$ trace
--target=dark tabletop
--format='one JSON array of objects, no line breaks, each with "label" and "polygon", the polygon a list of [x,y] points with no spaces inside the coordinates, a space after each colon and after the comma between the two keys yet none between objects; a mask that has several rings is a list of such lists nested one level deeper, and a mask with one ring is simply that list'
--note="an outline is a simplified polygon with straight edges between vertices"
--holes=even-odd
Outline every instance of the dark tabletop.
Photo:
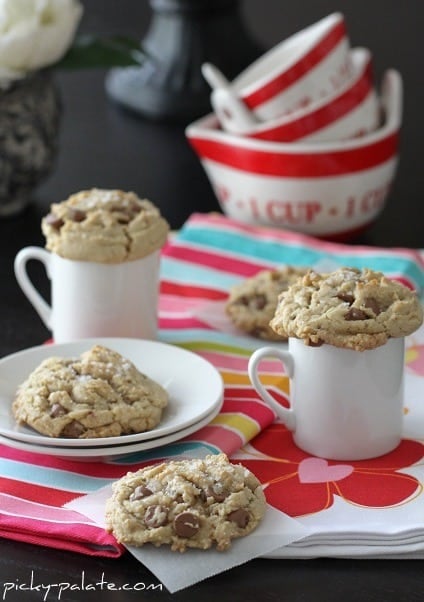
[{"label": "dark tabletop", "polygon": [[[192,212],[219,210],[218,204],[201,166],[184,137],[184,123],[154,121],[128,112],[107,97],[104,88],[105,70],[56,74],[62,95],[63,107],[59,153],[54,172],[36,192],[28,210],[16,217],[0,220],[0,275],[1,279],[0,356],[44,342],[49,334],[17,285],[13,273],[13,259],[19,249],[29,245],[44,245],[39,223],[51,202],[63,200],[72,193],[93,186],[133,190],[157,204],[174,229],[180,227]],[[4,582],[22,583],[31,579],[31,571],[40,584],[67,582],[75,585],[74,591],[63,593],[61,600],[94,600],[97,593],[104,600],[237,600],[248,602],[259,600],[312,601],[420,601],[424,599],[424,570],[420,560],[367,560],[345,559],[283,560],[255,560],[174,595],[147,586],[160,585],[155,577],[129,555],[116,559],[93,558],[0,539],[0,598],[7,600],[43,600],[41,591],[2,591]],[[301,28],[340,8],[345,14],[353,45],[370,47],[374,54],[376,76],[380,77],[386,68],[395,67],[403,74],[405,87],[404,119],[399,170],[386,208],[376,224],[354,242],[382,246],[424,247],[423,224],[424,170],[422,166],[422,149],[424,93],[421,67],[423,11],[422,0],[374,0],[370,2],[346,0],[338,5],[329,0],[307,0],[287,4],[279,0],[245,0],[242,15],[247,28],[260,46],[269,47]],[[87,4],[81,31],[128,34],[142,39],[148,27],[151,14],[148,0],[90,0]],[[83,578],[86,583],[106,582],[115,584],[115,590],[81,591]],[[34,266],[31,274],[38,286],[48,295],[46,276]],[[47,600],[59,599],[52,589]],[[124,584],[128,584],[128,591],[119,590]]]}]

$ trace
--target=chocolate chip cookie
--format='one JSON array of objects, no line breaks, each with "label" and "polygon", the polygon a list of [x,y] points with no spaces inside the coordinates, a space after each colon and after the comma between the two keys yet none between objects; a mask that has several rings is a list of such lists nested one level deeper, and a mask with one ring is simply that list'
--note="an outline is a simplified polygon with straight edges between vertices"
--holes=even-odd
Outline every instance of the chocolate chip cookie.
[{"label": "chocolate chip cookie", "polygon": [[94,188],[73,195],[61,203],[52,204],[49,214],[42,219],[42,231],[46,238],[46,248],[60,256],[68,259],[101,263],[118,263],[139,259],[162,247],[166,240],[169,226],[156,207],[147,199],[142,200],[133,192],[126,192],[119,190],[107,190]]},{"label": "chocolate chip cookie", "polygon": [[326,343],[342,348],[347,348],[361,351],[375,348],[386,343],[389,338],[409,335],[421,325],[423,320],[423,310],[416,293],[400,283],[389,279],[382,274],[365,268],[361,270],[347,267],[325,274],[320,274],[310,271],[280,295],[275,315],[271,322],[272,329],[280,335],[302,339],[309,345],[319,345]]},{"label": "chocolate chip cookie", "polygon": [[269,326],[269,322],[273,318],[277,304],[279,294],[285,290],[300,277],[306,273],[305,269],[287,266],[277,269],[260,271],[256,275],[237,284],[231,290],[225,308],[226,312],[236,327],[242,331],[255,337],[267,340],[283,340],[288,337],[277,333]]},{"label": "chocolate chip cookie", "polygon": [[118,541],[129,545],[140,546],[149,542],[157,546],[168,544],[172,550],[182,552],[189,548],[207,549],[215,545],[219,551],[229,548],[233,539],[247,535],[255,529],[264,515],[266,507],[265,497],[258,479],[249,471],[240,465],[230,463],[225,454],[207,456],[203,459],[192,459],[166,462],[129,473],[113,484],[113,495],[106,503],[106,522],[108,530],[114,534]]},{"label": "chocolate chip cookie", "polygon": [[139,371],[130,361],[111,349],[97,345],[76,358],[50,357],[43,361],[20,386],[12,405],[13,413],[18,423],[28,425],[44,435],[51,437],[77,438],[81,439],[116,436],[147,431],[158,425],[168,401],[168,393],[157,383]]}]

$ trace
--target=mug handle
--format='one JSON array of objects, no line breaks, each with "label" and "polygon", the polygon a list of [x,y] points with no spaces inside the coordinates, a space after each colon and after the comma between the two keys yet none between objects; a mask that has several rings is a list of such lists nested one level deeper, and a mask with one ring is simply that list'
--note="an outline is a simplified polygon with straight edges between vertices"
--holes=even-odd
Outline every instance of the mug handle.
[{"label": "mug handle", "polygon": [[272,347],[263,347],[255,351],[251,356],[248,363],[248,371],[249,377],[256,391],[261,397],[275,412],[289,430],[295,430],[295,414],[292,408],[288,409],[279,404],[267,390],[260,380],[258,371],[260,362],[265,358],[276,358],[280,360],[286,368],[289,378],[292,378],[294,373],[294,360],[291,352]]},{"label": "mug handle", "polygon": [[33,259],[41,261],[45,267],[48,278],[50,279],[50,264],[51,254],[41,247],[29,246],[20,250],[15,257],[14,264],[15,277],[22,290],[32,304],[47,328],[51,330],[51,318],[52,310],[49,305],[36,289],[30,279],[27,272],[26,265],[28,261]]}]

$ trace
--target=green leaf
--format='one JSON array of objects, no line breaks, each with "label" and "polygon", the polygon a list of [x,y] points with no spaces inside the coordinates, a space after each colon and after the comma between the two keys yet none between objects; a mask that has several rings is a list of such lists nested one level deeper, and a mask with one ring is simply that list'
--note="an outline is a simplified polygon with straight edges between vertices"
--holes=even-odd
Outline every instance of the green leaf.
[{"label": "green leaf", "polygon": [[76,38],[73,44],[66,54],[56,66],[57,68],[64,69],[103,68],[120,66],[141,65],[147,56],[137,41],[127,38],[119,36],[115,36],[107,38],[99,38],[92,35],[84,35]]}]

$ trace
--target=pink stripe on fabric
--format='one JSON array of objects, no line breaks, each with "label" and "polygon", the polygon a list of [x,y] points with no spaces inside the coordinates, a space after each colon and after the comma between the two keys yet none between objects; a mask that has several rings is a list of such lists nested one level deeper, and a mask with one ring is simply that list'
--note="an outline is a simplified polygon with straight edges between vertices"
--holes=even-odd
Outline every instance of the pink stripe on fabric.
[{"label": "pink stripe on fabric", "polygon": [[89,542],[84,537],[77,540],[71,540],[69,533],[50,536],[48,533],[44,533],[41,527],[32,528],[28,531],[24,531],[18,527],[18,530],[13,524],[8,528],[4,527],[0,527],[0,537],[6,538],[15,541],[23,542],[44,547],[49,547],[54,549],[63,550],[90,556],[113,558],[117,558],[121,556],[126,552],[125,548],[119,544],[110,536],[103,542],[97,542],[93,536]]},{"label": "pink stripe on fabric", "polygon": [[38,538],[44,540],[44,536],[57,539],[83,542],[90,545],[112,546],[116,547],[116,540],[111,536],[102,528],[94,524],[86,524],[82,525],[77,522],[75,522],[70,530],[68,524],[59,522],[51,522],[23,517],[19,517],[19,524],[17,525],[15,517],[4,515],[2,518],[2,528],[12,531],[16,531],[16,526],[22,532],[38,534]]},{"label": "pink stripe on fabric", "polygon": [[[229,399],[234,398],[243,399],[245,395],[257,400],[257,401],[261,401],[257,392],[252,389],[249,390],[241,388],[237,388],[229,387],[228,397]],[[290,405],[285,394],[280,390],[278,390],[270,387],[270,391],[272,391],[272,394],[280,404],[281,403],[286,406]],[[227,400],[227,391],[225,397]]]},{"label": "pink stripe on fabric", "polygon": [[90,518],[83,522],[84,517],[73,511],[61,507],[57,507],[28,501],[24,499],[0,493],[0,501],[2,512],[14,516],[25,517],[29,519],[41,519],[50,522],[75,522],[79,523],[84,522],[91,523]]},{"label": "pink stripe on fabric", "polygon": [[248,416],[257,422],[262,430],[264,428],[274,421],[275,416],[272,410],[265,404],[260,403],[256,401],[250,401],[230,400],[226,399],[223,409],[223,413],[239,413]]},{"label": "pink stripe on fabric", "polygon": [[209,425],[202,428],[202,429],[186,438],[186,440],[199,441],[197,442],[210,444],[228,455],[230,455],[237,450],[244,444],[244,440],[236,432],[221,426]]},{"label": "pink stripe on fabric", "polygon": [[160,290],[161,294],[181,295],[182,297],[189,298],[219,300],[226,298],[228,294],[226,291],[212,289],[202,286],[197,286],[177,283],[172,281],[162,280],[161,283]]},{"label": "pink stripe on fabric", "polygon": [[181,243],[174,246],[172,253],[172,257],[181,260],[189,262],[194,251],[196,255],[196,265],[201,265],[224,271],[226,273],[233,273],[238,275],[247,277],[255,275],[261,269],[267,267],[264,263],[254,259],[245,259],[239,258],[219,250],[208,251],[203,248],[194,246],[187,244]]},{"label": "pink stripe on fabric", "polygon": [[[245,357],[217,352],[203,351],[199,351],[199,354],[205,359],[209,361],[218,368],[226,370],[235,370],[243,373],[243,374],[247,373],[247,368],[249,357]],[[269,372],[281,373],[281,364],[273,361],[264,360],[261,364],[261,370],[263,369]]]},{"label": "pink stripe on fabric", "polygon": [[[286,406],[290,404],[289,403],[287,396],[280,389],[276,389],[273,387],[269,387],[268,389],[269,391],[276,400],[280,403]],[[255,390],[254,393],[256,395],[255,400],[262,403],[260,398],[258,394]],[[230,399],[231,401],[231,396],[233,393],[231,386],[228,394]],[[225,400],[228,400],[227,399],[227,391],[225,395]],[[224,407],[225,405],[225,401],[224,402]],[[237,399],[236,396],[235,399]]]},{"label": "pink stripe on fabric", "polygon": [[258,400],[258,395],[254,389],[250,386],[242,387],[237,387],[231,386],[231,398],[243,399],[254,400]]},{"label": "pink stripe on fabric", "polygon": [[183,297],[176,295],[165,295],[161,295],[159,302],[159,311],[162,312],[189,312],[191,309],[196,308],[204,301],[197,299],[193,300],[189,298]]},{"label": "pink stripe on fabric", "polygon": [[212,327],[205,323],[193,317],[176,317],[174,318],[170,317],[160,316],[159,323],[160,328],[165,329],[173,330],[184,329],[195,329],[212,330]]},{"label": "pink stripe on fabric", "polygon": [[11,478],[4,477],[0,477],[0,491],[4,494],[21,498],[37,503],[43,503],[54,500],[55,507],[66,503],[75,497],[75,492],[68,492],[63,490],[48,486],[30,483]]},{"label": "pink stripe on fabric", "polygon": [[414,283],[405,276],[395,275],[394,276],[393,274],[392,279],[397,281],[404,285],[405,286],[411,289],[413,289],[415,288]]}]

